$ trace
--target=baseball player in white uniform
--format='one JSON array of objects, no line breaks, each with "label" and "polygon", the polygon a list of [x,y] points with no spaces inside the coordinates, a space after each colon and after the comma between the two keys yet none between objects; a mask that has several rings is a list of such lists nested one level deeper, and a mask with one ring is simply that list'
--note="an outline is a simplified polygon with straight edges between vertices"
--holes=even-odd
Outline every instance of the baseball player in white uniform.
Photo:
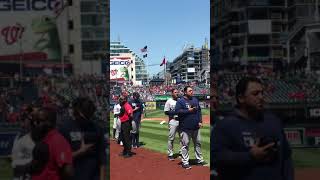
[{"label": "baseball player in white uniform", "polygon": [[[171,161],[175,160],[174,159],[173,155],[174,155],[173,149],[173,145],[176,133],[179,132],[179,123],[177,114],[175,112],[175,108],[178,97],[179,91],[176,89],[172,89],[171,92],[172,98],[168,99],[165,104],[164,111],[167,116],[168,114],[169,119],[168,124],[169,128],[168,147],[168,159]],[[180,138],[180,133],[178,133],[179,135]]]},{"label": "baseball player in white uniform", "polygon": [[119,103],[118,103],[114,105],[113,113],[114,113],[113,131],[113,138],[114,138],[119,141],[120,140],[119,137],[121,129],[121,124],[120,120],[118,116],[120,113],[120,111],[121,107]]}]

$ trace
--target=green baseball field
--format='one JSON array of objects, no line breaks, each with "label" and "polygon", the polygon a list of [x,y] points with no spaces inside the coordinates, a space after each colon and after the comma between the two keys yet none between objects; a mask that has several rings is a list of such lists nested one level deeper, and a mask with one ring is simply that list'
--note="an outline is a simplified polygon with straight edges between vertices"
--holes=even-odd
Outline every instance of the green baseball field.
[{"label": "green baseball field", "polygon": [[[147,117],[143,121],[141,127],[140,138],[140,142],[143,142],[145,144],[143,147],[151,150],[166,154],[167,153],[168,123],[160,124],[161,120],[160,119],[167,121],[167,117],[162,110],[147,110]],[[294,164],[296,168],[320,168],[320,148],[310,148],[308,149],[293,149],[293,156]],[[210,127],[207,123],[201,130],[202,146],[202,152],[206,162],[210,163]],[[193,144],[191,141],[190,146],[190,159],[194,158]],[[210,113],[209,109],[203,109],[202,112],[203,116],[208,116]],[[175,149],[177,153],[179,145],[177,140],[175,143]],[[111,129],[112,127],[113,119],[110,125]],[[151,120],[155,118],[157,120]],[[110,131],[112,134],[112,129]],[[175,137],[178,139],[178,136]]]}]

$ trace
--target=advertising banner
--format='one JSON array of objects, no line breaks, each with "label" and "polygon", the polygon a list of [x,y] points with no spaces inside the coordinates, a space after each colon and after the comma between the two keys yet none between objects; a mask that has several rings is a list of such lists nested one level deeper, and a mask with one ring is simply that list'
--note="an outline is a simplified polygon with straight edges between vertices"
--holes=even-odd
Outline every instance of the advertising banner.
[{"label": "advertising banner", "polygon": [[147,102],[145,103],[146,105],[146,110],[156,110],[156,102]]},{"label": "advertising banner", "polygon": [[22,1],[14,0],[8,0],[4,1],[0,1],[0,14],[1,18],[0,29],[0,60],[7,61],[13,60],[14,61],[20,60],[21,57],[23,61],[32,60],[61,60],[61,47],[59,34],[62,34],[61,29],[59,33],[57,22],[57,19],[63,8],[63,4],[62,0],[26,0]]},{"label": "advertising banner", "polygon": [[4,133],[0,133],[0,157],[2,157],[11,155],[11,153],[13,145],[14,140],[17,134],[16,132],[2,132]]},{"label": "advertising banner", "polygon": [[313,109],[309,109],[309,113],[311,118],[320,117],[320,108],[311,108]]},{"label": "advertising banner", "polygon": [[131,63],[131,59],[126,59],[112,58],[114,59],[110,59],[110,80],[123,80],[128,81],[130,76],[129,72],[129,68]]},{"label": "advertising banner", "polygon": [[169,99],[170,98],[172,97],[169,95],[155,95],[155,101],[165,101]]},{"label": "advertising banner", "polygon": [[288,141],[291,145],[303,145],[304,141],[305,133],[304,135],[305,131],[304,128],[286,128],[285,130],[285,134]]},{"label": "advertising banner", "polygon": [[306,128],[306,136],[309,137],[320,137],[320,128]]}]

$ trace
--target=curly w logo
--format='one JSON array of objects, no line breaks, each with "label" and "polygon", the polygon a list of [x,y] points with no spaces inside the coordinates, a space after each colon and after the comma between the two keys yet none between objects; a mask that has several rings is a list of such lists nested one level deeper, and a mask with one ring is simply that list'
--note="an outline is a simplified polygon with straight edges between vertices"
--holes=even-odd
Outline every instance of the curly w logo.
[{"label": "curly w logo", "polygon": [[16,42],[17,42],[17,40],[22,38],[23,33],[25,29],[24,27],[17,23],[17,25],[15,26],[8,26],[4,28],[1,30],[1,34],[4,38],[7,45],[11,45]]}]

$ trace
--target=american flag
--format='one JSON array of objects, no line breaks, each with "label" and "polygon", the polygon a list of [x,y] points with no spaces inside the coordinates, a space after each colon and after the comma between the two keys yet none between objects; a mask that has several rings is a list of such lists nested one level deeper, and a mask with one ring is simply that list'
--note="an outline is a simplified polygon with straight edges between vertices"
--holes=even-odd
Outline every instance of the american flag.
[{"label": "american flag", "polygon": [[145,47],[141,49],[141,52],[147,52],[147,46],[145,46]]}]

